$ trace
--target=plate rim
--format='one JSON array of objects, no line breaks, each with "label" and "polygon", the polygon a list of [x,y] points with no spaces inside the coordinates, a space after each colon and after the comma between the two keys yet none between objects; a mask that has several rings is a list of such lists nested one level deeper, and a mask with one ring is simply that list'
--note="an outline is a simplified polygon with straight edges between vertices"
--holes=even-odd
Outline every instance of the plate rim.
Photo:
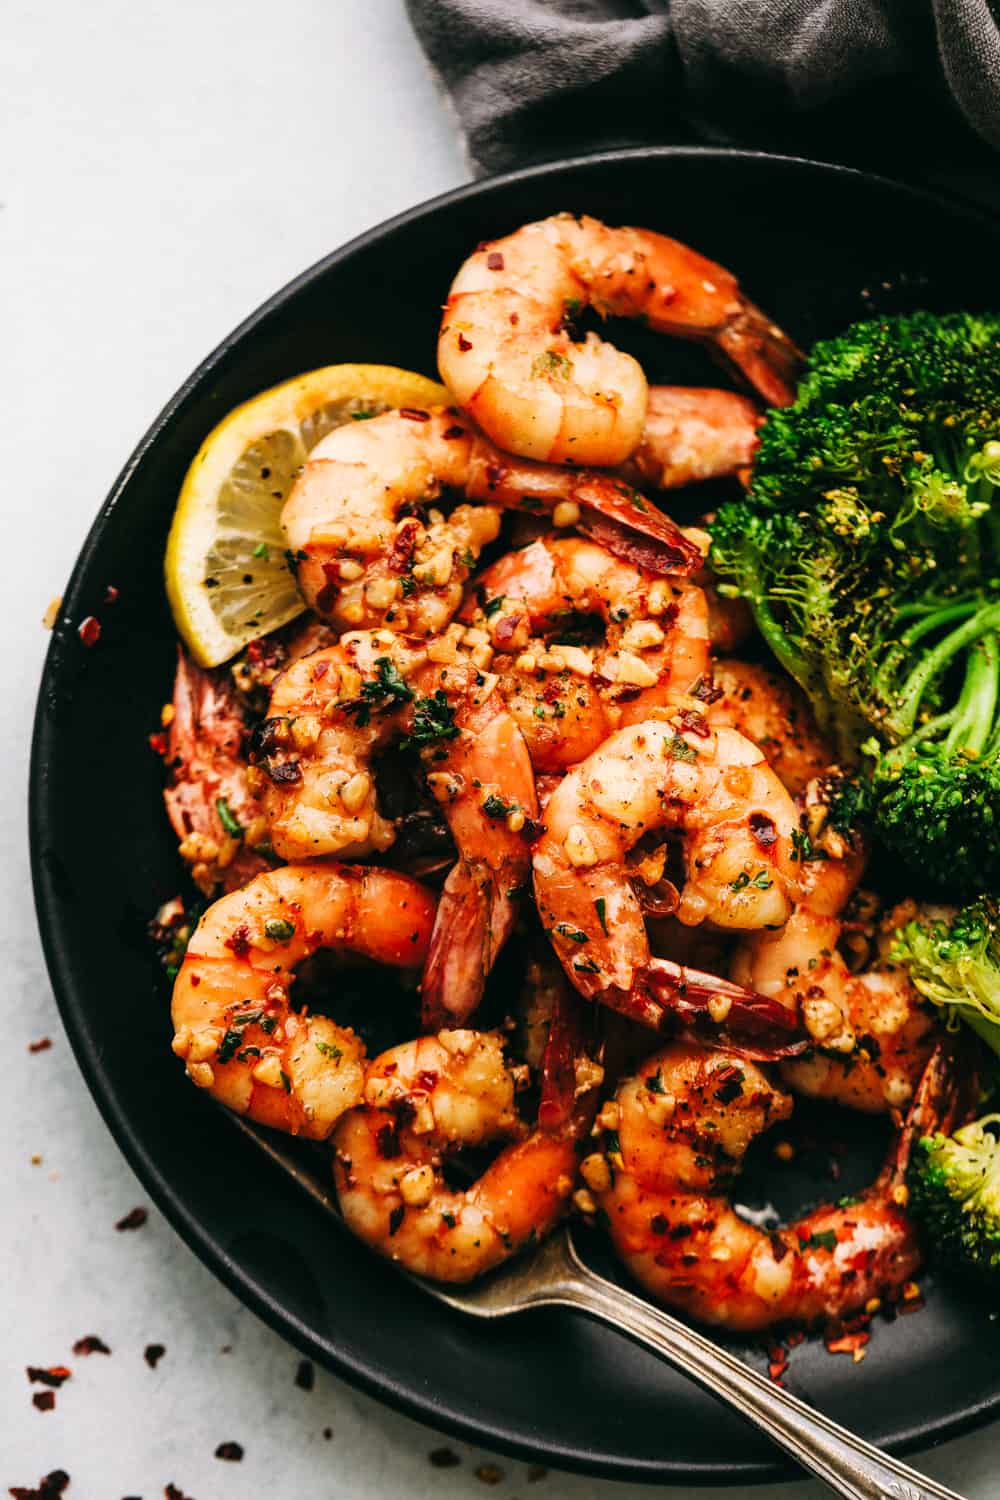
[{"label": "plate rim", "polygon": [[[42,856],[47,824],[47,760],[51,736],[46,714],[46,691],[57,666],[61,640],[57,629],[45,655],[35,708],[29,761],[28,820],[30,862],[35,910],[46,967],[62,1022],[83,1078],[114,1141],[161,1213],[208,1270],[245,1305],[300,1352],[392,1408],[441,1432],[525,1461],[544,1460],[555,1467],[621,1481],[678,1484],[719,1485],[799,1480],[803,1472],[785,1461],[676,1464],[668,1458],[611,1460],[464,1414],[462,1410],[330,1347],[322,1345],[306,1324],[266,1290],[226,1252],[164,1178],[156,1162],[140,1144],[86,1032],[74,992],[79,984],[59,937],[54,882]],[[179,415],[217,365],[256,327],[318,276],[374,243],[454,203],[488,196],[494,188],[532,181],[552,173],[625,162],[694,158],[755,162],[855,179],[888,194],[931,206],[941,205],[996,233],[999,216],[965,196],[841,164],[789,154],[712,145],[624,147],[557,158],[472,180],[414,205],[366,229],[312,263],[261,302],[201,360],[157,414],[122,467],[86,533],[65,589],[60,616],[72,616],[92,556],[134,473],[165,428]],[[960,1412],[902,1430],[884,1445],[886,1452],[908,1454],[982,1427],[1000,1412],[1000,1386],[994,1394]]]}]

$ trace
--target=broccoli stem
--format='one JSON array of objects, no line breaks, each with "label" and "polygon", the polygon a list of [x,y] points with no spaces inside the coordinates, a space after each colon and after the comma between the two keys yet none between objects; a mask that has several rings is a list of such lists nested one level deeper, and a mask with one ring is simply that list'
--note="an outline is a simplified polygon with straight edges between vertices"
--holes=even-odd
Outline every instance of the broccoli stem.
[{"label": "broccoli stem", "polygon": [[[945,670],[956,654],[988,633],[1000,629],[1000,604],[986,604],[980,608],[927,652],[902,685],[898,699],[898,706],[892,715],[893,729],[904,738],[913,729],[922,699],[928,688]],[[908,646],[927,633],[935,624],[939,625],[972,607],[966,604],[938,612],[905,634],[902,639]]]},{"label": "broccoli stem", "polygon": [[945,742],[945,753],[950,754],[961,749],[979,756],[987,743],[993,730],[1000,685],[1000,654],[995,636],[988,636],[974,643],[967,660],[965,678],[959,701],[956,720]]}]

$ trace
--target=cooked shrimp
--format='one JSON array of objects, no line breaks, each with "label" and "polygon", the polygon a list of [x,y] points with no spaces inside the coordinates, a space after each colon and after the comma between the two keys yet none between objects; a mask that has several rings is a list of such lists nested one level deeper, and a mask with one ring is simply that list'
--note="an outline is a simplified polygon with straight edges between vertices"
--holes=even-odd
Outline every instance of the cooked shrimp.
[{"label": "cooked shrimp", "polygon": [[535,459],[612,467],[628,459],[640,443],[647,414],[647,384],[639,362],[592,334],[576,343],[565,325],[588,304],[601,316],[640,318],[653,331],[706,342],[773,404],[790,404],[801,356],[787,336],[743,296],[732,274],[677,241],[644,229],[611,228],[591,218],[561,214],[524,226],[508,236],[479,246],[459,270],[448,296],[438,346],[439,374],[459,404],[501,448]]},{"label": "cooked shrimp", "polygon": [[649,386],[645,423],[639,444],[621,469],[622,475],[638,486],[664,490],[706,479],[732,477],[747,483],[762,416],[752,401],[735,393],[718,389],[669,386]]},{"label": "cooked shrimp", "polygon": [[703,1320],[744,1334],[788,1321],[810,1324],[848,1314],[911,1278],[921,1259],[916,1235],[905,1212],[905,1171],[912,1139],[938,1126],[948,1131],[961,1119],[965,1102],[944,1051],[936,1053],[926,1069],[910,1114],[876,1182],[856,1199],[817,1208],[782,1229],[765,1232],[735,1214],[725,1196],[754,1137],[791,1114],[792,1101],[753,1064],[722,1051],[710,1053],[678,1043],[647,1059],[619,1088],[614,1104],[600,1118],[617,1131],[607,1155],[596,1153],[582,1163],[583,1175],[607,1217],[613,1244],[632,1274],[654,1298]]},{"label": "cooked shrimp", "polygon": [[180,856],[189,864],[193,880],[207,896],[219,889],[235,890],[272,863],[265,851],[267,830],[260,803],[247,781],[248,762],[243,748],[247,729],[228,673],[199,669],[179,647],[172,702],[165,713],[167,728],[161,744],[169,775],[164,797],[168,818],[180,842]]},{"label": "cooked shrimp", "polygon": [[[515,653],[518,670],[530,673],[568,672],[584,679],[595,676],[613,710],[608,727],[643,721],[649,711],[694,688],[709,672],[707,608],[703,591],[681,579],[655,577],[590,541],[549,535],[502,557],[483,572],[476,591],[483,605],[468,604],[462,615],[486,630],[497,648]],[[539,653],[534,637],[557,632],[573,614],[594,615],[606,625],[605,645],[596,651],[556,644]]]},{"label": "cooked shrimp", "polygon": [[[369,1245],[413,1272],[441,1281],[462,1282],[474,1279],[549,1232],[563,1213],[576,1181],[575,1127],[563,1122],[557,1130],[528,1132],[514,1107],[519,1074],[506,1063],[499,1034],[450,1029],[391,1049],[368,1066],[364,1087],[364,1104],[343,1118],[335,1133],[335,1179],[341,1210],[349,1227]],[[440,1163],[464,1147],[480,1147],[496,1141],[508,1142],[482,1176],[464,1192],[447,1186]],[[600,1080],[602,1071],[593,1064],[588,1089]]]},{"label": "cooked shrimp", "polygon": [[808,1055],[783,1065],[783,1079],[795,1092],[837,1101],[862,1112],[883,1113],[904,1106],[910,1099],[941,1032],[931,1007],[924,1003],[902,967],[887,959],[894,926],[885,928],[875,962],[860,973],[851,972],[838,945],[845,925],[839,916],[822,914],[810,906],[798,906],[780,931],[754,933],[735,953],[730,971],[735,980],[781,1002],[800,1016],[814,1046]]},{"label": "cooked shrimp", "polygon": [[419,970],[427,954],[435,908],[434,894],[407,876],[384,870],[319,861],[309,865],[289,865],[259,875],[244,888],[221,898],[206,911],[192,937],[175,982],[172,1005],[174,1052],[185,1060],[191,1080],[229,1108],[260,1123],[314,1139],[326,1139],[343,1112],[360,1102],[365,1048],[354,1032],[323,1016],[294,1011],[289,994],[298,964],[321,948],[350,953],[396,968]]},{"label": "cooked shrimp", "polygon": [[490,658],[485,637],[455,628],[447,638],[427,644],[384,631],[349,633],[337,644],[294,663],[275,683],[269,714],[255,736],[264,787],[264,805],[275,851],[289,859],[338,854],[353,858],[389,848],[396,832],[379,811],[372,763],[376,750],[403,739],[421,751],[429,784],[455,840],[460,855],[445,884],[423,982],[425,1022],[440,1024],[443,1017],[465,1019],[478,1004],[488,971],[514,923],[514,893],[527,882],[531,860],[525,833],[537,815],[533,773],[525,744],[486,667]]},{"label": "cooked shrimp", "polygon": [[810,780],[820,775],[834,760],[834,752],[821,733],[805,696],[794,682],[779,672],[764,666],[730,659],[716,662],[712,669],[712,683],[715,693],[708,696],[705,714],[711,724],[734,728],[758,745],[779,778],[793,795],[802,791]]},{"label": "cooked shrimp", "polygon": [[496,656],[492,664],[499,680],[499,690],[511,716],[520,728],[536,773],[536,789],[541,799],[538,777],[560,773],[597,749],[611,731],[604,698],[584,668],[591,665],[590,655],[576,647],[562,653],[558,647],[550,649],[543,639],[532,639],[518,655]]},{"label": "cooked shrimp", "polygon": [[[430,636],[442,631],[458,609],[464,585],[484,545],[498,536],[502,508],[552,511],[555,522],[591,531],[608,545],[641,557],[653,571],[689,571],[700,564],[700,550],[669,520],[615,477],[529,463],[498,450],[450,409],[389,411],[369,420],[334,429],[314,447],[283,508],[282,521],[300,588],[310,606],[340,629],[389,625],[395,630]],[[456,505],[446,517],[436,506],[445,490],[460,491],[471,504]]]},{"label": "cooked shrimp", "polygon": [[799,886],[792,835],[799,825],[794,804],[756,747],[733,730],[711,731],[703,717],[683,708],[672,719],[662,718],[617,731],[602,747],[564,777],[545,807],[545,829],[534,850],[534,883],[538,912],[572,983],[585,995],[613,1004],[641,995],[649,983],[650,955],[642,907],[630,883],[626,857],[644,835],[670,829],[684,833],[684,882],[675,913],[686,926],[708,921],[723,929],[750,930],[781,925],[787,918]]}]

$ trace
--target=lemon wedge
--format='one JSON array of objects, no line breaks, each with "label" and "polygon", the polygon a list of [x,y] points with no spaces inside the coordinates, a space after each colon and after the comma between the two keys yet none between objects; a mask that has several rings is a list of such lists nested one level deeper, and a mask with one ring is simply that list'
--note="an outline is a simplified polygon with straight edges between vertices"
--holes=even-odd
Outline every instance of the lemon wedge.
[{"label": "lemon wedge", "polygon": [[311,448],[334,427],[394,408],[441,405],[450,399],[445,388],[416,373],[389,366],[346,364],[316,369],[265,391],[230,412],[205,440],[185,476],[171,527],[165,557],[165,586],[177,629],[197,663],[208,668],[232,659],[251,639],[277,629],[305,609],[286,559],[280,517],[284,501]]}]

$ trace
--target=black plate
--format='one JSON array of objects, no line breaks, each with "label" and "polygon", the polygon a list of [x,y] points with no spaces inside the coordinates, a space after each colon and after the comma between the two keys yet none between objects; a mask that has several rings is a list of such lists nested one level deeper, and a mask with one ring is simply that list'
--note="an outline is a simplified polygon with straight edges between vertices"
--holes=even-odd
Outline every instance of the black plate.
[{"label": "black plate", "polygon": [[[395,219],[330,256],[264,305],[208,358],[158,418],[113,489],[83,548],[49,652],[38,705],[32,767],[31,826],[37,906],[50,974],[81,1068],[116,1139],[152,1196],[192,1247],[235,1293],[307,1354],[397,1406],[473,1440],[536,1459],[625,1479],[746,1482],[783,1475],[772,1449],[747,1426],[649,1356],[579,1317],[541,1312],[489,1329],[445,1312],[343,1235],[188,1084],[170,1051],[168,1010],[143,933],[149,914],[178,888],[178,860],[159,802],[160,766],[145,745],[170,682],[175,639],[161,584],[162,551],[180,481],[202,438],[228,409],[272,383],[330,361],[382,361],[432,371],[438,315],[452,273],[476,242],[557,210],[587,211],[613,223],[640,222],[685,240],[734,270],[754,298],[804,344],[870,310],[928,305],[939,309],[995,305],[1000,228],[972,208],[843,169],[726,150],[666,150],[616,153],[544,167],[468,187]],[[985,1421],[1000,1399],[996,1325],[955,1289],[936,1287],[925,1311],[877,1330],[864,1365],[811,1346],[794,1353],[790,1386],[865,1437],[901,1451]],[[643,347],[657,378],[714,381],[713,367],[689,348],[658,340]],[[103,622],[99,645],[86,650],[74,627],[91,612]],[[102,602],[109,583],[121,591],[113,607]]]}]

